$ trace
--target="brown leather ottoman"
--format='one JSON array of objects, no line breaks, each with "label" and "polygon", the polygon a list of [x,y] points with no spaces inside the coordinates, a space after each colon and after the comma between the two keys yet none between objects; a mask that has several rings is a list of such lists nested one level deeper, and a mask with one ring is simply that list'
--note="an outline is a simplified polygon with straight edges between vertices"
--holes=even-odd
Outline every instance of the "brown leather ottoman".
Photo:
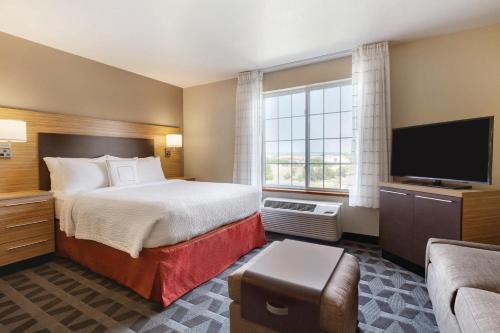
[{"label": "brown leather ottoman", "polygon": [[[320,325],[321,331],[326,333],[349,332],[356,332],[357,327],[358,305],[358,285],[360,277],[360,271],[357,258],[349,254],[344,253],[324,291],[321,298],[320,309]],[[230,329],[232,333],[273,333],[275,331],[263,326],[256,324],[242,318],[240,314],[240,301],[241,281],[244,271],[250,267],[257,257],[265,255],[272,247],[276,246],[279,242],[274,242],[255,257],[230,275],[228,280],[229,284],[229,296],[233,301],[230,306]]]}]

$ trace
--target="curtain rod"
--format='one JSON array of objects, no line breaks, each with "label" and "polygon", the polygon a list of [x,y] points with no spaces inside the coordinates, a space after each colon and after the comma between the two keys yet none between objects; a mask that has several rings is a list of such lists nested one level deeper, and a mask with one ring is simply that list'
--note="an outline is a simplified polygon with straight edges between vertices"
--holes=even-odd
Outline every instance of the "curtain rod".
[{"label": "curtain rod", "polygon": [[283,64],[268,67],[260,69],[263,73],[267,73],[281,70],[293,68],[312,64],[326,61],[340,58],[352,55],[352,50],[348,49],[349,50],[345,50],[320,56],[310,58],[302,60],[295,61]]}]

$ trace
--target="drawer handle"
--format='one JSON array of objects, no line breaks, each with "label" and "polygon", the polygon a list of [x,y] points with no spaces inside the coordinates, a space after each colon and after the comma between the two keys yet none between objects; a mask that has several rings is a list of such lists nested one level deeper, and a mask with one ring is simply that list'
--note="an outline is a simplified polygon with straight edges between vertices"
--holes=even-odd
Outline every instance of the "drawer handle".
[{"label": "drawer handle", "polygon": [[453,203],[453,201],[451,200],[442,199],[429,197],[417,195],[414,197],[428,200],[430,200],[442,202],[449,203]]},{"label": "drawer handle", "polygon": [[380,188],[380,192],[389,193],[391,194],[404,195],[404,196],[409,195],[407,193],[392,191],[381,189]]},{"label": "drawer handle", "polygon": [[266,301],[266,307],[267,311],[275,315],[282,316],[287,316],[288,314],[288,307],[280,307],[272,305],[269,301]]},{"label": "drawer handle", "polygon": [[42,240],[30,243],[20,245],[8,248],[7,250],[9,251],[25,247],[42,243],[49,241],[49,239],[44,239],[46,240]]},{"label": "drawer handle", "polygon": [[15,206],[31,204],[36,203],[46,202],[49,200],[47,199],[43,200],[40,200],[30,201],[15,203],[7,204],[3,205],[7,207]]},{"label": "drawer handle", "polygon": [[11,225],[4,227],[7,229],[11,229],[24,226],[32,225],[41,223],[48,222],[48,220],[40,220],[38,221],[30,222],[13,225]]}]

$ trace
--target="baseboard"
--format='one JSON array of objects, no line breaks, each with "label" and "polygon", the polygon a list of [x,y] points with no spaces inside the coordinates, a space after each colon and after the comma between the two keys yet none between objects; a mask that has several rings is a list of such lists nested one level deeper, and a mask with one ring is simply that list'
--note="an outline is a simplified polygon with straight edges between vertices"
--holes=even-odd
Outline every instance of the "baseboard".
[{"label": "baseboard", "polygon": [[398,265],[407,269],[412,272],[417,274],[421,276],[425,276],[425,269],[422,267],[409,261],[391,253],[386,251],[382,250],[382,257]]},{"label": "baseboard", "polygon": [[273,232],[266,231],[266,236],[268,241],[272,242],[273,241],[282,241],[285,239],[289,239],[313,243],[327,245],[334,245],[339,243],[335,242],[306,237],[284,234]]},{"label": "baseboard", "polygon": [[[295,236],[278,233],[266,231],[266,236],[267,234],[268,239],[272,241],[277,240],[281,241],[285,238],[298,240],[311,242],[320,244],[324,244],[328,245],[337,244],[338,242],[327,241],[304,237],[299,236]],[[376,236],[367,235],[352,233],[344,232],[342,235],[341,240],[348,240],[365,243],[374,244],[378,244],[378,237]]]},{"label": "baseboard", "polygon": [[354,233],[347,232],[343,232],[342,239],[354,241],[359,242],[374,244],[378,244],[379,240],[378,236],[367,235]]},{"label": "baseboard", "polygon": [[22,270],[43,264],[50,260],[54,259],[55,255],[53,254],[48,254],[40,256],[14,263],[3,266],[0,267],[0,276],[10,274]]}]

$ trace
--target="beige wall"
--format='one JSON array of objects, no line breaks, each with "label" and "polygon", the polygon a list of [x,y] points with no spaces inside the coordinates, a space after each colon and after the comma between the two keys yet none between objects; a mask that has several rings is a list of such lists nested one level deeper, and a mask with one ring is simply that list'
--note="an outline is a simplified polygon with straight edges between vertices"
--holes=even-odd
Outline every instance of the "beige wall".
[{"label": "beige wall", "polygon": [[[500,120],[500,24],[490,27],[391,45],[391,74],[392,122],[394,127],[490,115],[495,115],[497,126]],[[234,143],[234,94],[237,80],[230,80],[187,89],[184,98],[184,113],[186,146],[185,155],[186,161],[196,161],[196,164],[186,163],[185,174],[199,177],[204,180],[231,180]],[[267,91],[351,77],[351,57],[346,57],[321,63],[265,74],[264,79],[264,90]],[[346,198],[321,196],[299,195],[310,199],[338,201],[345,203],[343,210],[344,231],[378,236],[378,210],[348,207]],[[494,187],[500,187],[500,153],[494,152]],[[214,117],[221,122],[214,127],[203,125]],[[291,194],[264,193],[265,196],[277,196],[298,197]],[[500,145],[500,135],[496,135],[494,145],[498,152]],[[213,142],[224,142],[215,152]],[[198,134],[205,139],[195,138]],[[206,153],[209,149],[213,154]]]},{"label": "beige wall", "polygon": [[[485,116],[495,116],[495,127],[498,129],[500,125],[500,23],[494,26],[393,45],[390,50],[391,66],[392,126],[397,127]],[[500,188],[500,134],[497,129],[494,139],[493,168],[493,187]]]},{"label": "beige wall", "polygon": [[263,91],[269,91],[294,87],[311,84],[349,78],[351,77],[352,65],[351,56],[303,66],[264,74],[263,85]]},{"label": "beige wall", "polygon": [[177,126],[182,126],[182,98],[183,92],[181,88],[135,74],[48,47],[6,34],[0,32],[0,106],[94,117],[107,119]]},{"label": "beige wall", "polygon": [[234,145],[235,111],[236,79],[233,79],[184,89],[184,159],[185,163],[184,172],[185,176],[193,176],[200,180],[207,181],[232,182],[232,176]]}]

